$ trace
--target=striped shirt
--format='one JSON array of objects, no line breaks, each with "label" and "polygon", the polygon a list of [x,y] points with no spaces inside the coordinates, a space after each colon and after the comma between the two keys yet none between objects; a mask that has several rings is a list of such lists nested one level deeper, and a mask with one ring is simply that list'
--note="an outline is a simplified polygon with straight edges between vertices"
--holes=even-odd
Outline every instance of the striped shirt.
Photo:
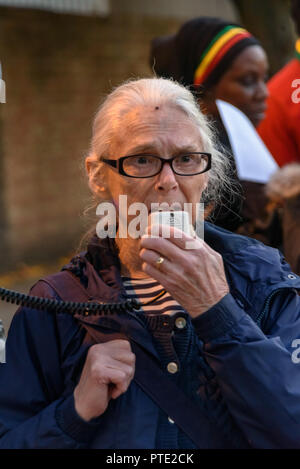
[{"label": "striped shirt", "polygon": [[[164,291],[164,287],[156,280],[151,277],[137,279],[126,277],[122,277],[124,288],[129,299],[136,298],[142,303],[148,302]],[[146,314],[166,314],[170,315],[184,311],[182,307],[172,297],[167,291],[162,297],[158,299],[152,304],[143,306],[143,312]]]}]

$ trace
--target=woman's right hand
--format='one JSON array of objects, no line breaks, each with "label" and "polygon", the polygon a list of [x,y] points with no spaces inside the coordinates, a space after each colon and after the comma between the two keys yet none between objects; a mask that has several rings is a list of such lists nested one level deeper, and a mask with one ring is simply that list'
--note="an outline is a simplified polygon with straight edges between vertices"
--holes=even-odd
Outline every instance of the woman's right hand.
[{"label": "woman's right hand", "polygon": [[135,372],[135,356],[131,350],[130,344],[127,340],[120,339],[90,346],[79,382],[74,391],[74,399],[76,412],[83,420],[88,421],[99,416],[104,413],[109,403],[110,399],[115,399],[127,390]]}]

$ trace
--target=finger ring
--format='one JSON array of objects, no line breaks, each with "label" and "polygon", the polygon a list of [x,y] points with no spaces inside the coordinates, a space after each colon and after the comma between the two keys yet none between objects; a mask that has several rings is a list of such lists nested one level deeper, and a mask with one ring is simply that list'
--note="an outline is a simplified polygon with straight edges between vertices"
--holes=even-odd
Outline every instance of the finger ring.
[{"label": "finger ring", "polygon": [[161,266],[165,259],[163,257],[159,257],[156,261],[156,265],[158,270],[160,270]]}]

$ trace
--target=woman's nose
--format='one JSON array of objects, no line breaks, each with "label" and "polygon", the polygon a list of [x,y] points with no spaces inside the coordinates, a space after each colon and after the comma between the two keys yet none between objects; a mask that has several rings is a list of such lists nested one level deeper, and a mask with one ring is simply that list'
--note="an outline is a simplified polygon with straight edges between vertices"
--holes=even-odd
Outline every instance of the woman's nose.
[{"label": "woman's nose", "polygon": [[161,171],[158,175],[158,180],[157,178],[156,186],[157,190],[162,191],[168,191],[176,189],[178,187],[178,183],[176,179],[176,176],[171,167],[169,163],[164,163]]},{"label": "woman's nose", "polygon": [[268,98],[269,94],[269,92],[266,84],[265,81],[261,81],[258,86],[257,88],[256,95],[256,99],[258,99],[260,101],[264,101]]}]

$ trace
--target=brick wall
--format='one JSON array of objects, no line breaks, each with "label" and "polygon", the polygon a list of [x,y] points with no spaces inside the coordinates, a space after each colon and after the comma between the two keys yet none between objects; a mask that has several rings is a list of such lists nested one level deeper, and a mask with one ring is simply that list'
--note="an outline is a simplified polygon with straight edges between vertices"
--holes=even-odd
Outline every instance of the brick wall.
[{"label": "brick wall", "polygon": [[[81,235],[85,229],[81,215],[90,198],[82,168],[83,157],[89,146],[92,120],[101,96],[128,77],[149,76],[148,57],[150,39],[156,35],[167,34],[176,30],[181,22],[179,19],[160,19],[124,14],[113,14],[107,18],[62,15],[39,11],[1,7],[0,12],[0,56],[6,88],[6,104],[1,104],[0,117],[0,185],[0,210],[2,200],[4,208],[0,215],[1,225],[4,229],[0,243],[5,254],[0,265],[0,272],[7,268],[15,268],[22,262],[40,262],[71,251],[76,247]],[[3,240],[6,236],[8,245],[4,247]]]}]

